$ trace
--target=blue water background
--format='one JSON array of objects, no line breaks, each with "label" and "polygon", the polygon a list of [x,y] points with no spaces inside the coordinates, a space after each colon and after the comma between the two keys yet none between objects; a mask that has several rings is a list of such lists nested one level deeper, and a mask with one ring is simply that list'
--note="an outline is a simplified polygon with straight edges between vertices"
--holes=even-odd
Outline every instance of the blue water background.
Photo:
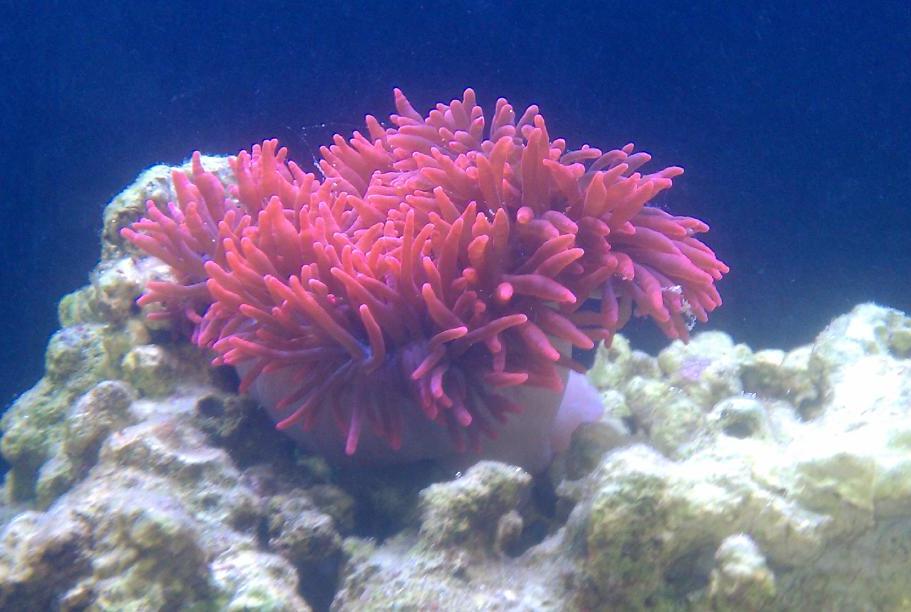
[{"label": "blue water background", "polygon": [[[907,310],[911,304],[911,67],[911,2],[760,3],[468,2],[429,3],[45,2],[0,2],[0,320],[0,407],[40,378],[45,342],[57,326],[55,308],[59,297],[83,284],[97,259],[102,207],[145,168],[157,162],[179,163],[193,150],[230,154],[266,137],[278,137],[291,148],[293,158],[306,161],[333,132],[359,128],[366,113],[385,116],[392,111],[391,87],[402,87],[419,110],[452,98],[471,85],[487,109],[502,95],[518,106],[541,104],[552,134],[609,149],[632,140],[655,156],[655,167],[679,163],[687,173],[659,202],[672,212],[700,216],[713,226],[706,240],[733,269],[719,287],[726,303],[710,324],[755,347],[791,347],[809,341],[831,318],[861,301],[873,300]],[[626,329],[639,346],[654,350],[664,342],[647,323]]]}]

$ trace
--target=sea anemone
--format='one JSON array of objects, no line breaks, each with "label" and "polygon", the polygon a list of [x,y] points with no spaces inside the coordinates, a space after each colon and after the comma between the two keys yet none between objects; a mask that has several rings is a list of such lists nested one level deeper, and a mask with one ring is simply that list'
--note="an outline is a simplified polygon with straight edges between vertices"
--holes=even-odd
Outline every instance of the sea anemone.
[{"label": "sea anemone", "polygon": [[320,177],[302,170],[273,139],[229,159],[236,183],[228,192],[194,154],[191,175],[173,172],[176,201],[163,210],[149,202],[147,216],[122,232],[136,246],[170,265],[175,280],[150,282],[140,304],[160,303],[168,315],[186,323],[194,343],[215,351],[215,362],[239,367],[242,392],[258,386],[279,429],[294,432],[320,431],[318,446],[335,445],[351,456],[369,439],[399,450],[415,437],[410,431],[443,431],[456,449],[478,448],[483,437],[495,438],[510,415],[528,408],[510,388],[538,388],[560,393],[569,369],[583,369],[572,358],[572,346],[585,351],[611,339],[633,314],[651,317],[670,338],[686,339],[693,319],[701,321],[722,302],[713,284],[729,269],[694,235],[708,229],[704,223],[647,205],[684,170],[673,166],[648,175],[638,171],[651,157],[629,145],[604,153],[590,146],[569,151],[563,139],[552,140],[536,105],[519,116],[502,98],[488,124],[470,89],[462,97],[421,117],[398,89],[390,128],[368,115],[365,131],[321,149]]}]

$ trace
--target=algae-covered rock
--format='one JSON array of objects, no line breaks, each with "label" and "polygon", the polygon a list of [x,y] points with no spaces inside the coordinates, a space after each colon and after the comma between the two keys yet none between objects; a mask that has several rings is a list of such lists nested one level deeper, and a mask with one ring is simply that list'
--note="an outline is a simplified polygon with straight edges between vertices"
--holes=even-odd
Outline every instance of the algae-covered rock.
[{"label": "algae-covered rock", "polygon": [[162,396],[172,391],[175,383],[175,373],[179,363],[167,349],[156,345],[141,345],[133,348],[126,353],[122,361],[123,378],[133,386],[140,394],[148,396]]},{"label": "algae-covered rock", "polygon": [[139,309],[135,302],[136,298],[141,294],[145,285],[155,274],[161,264],[157,264],[151,259],[137,260],[131,257],[102,261],[90,276],[90,284],[71,293],[61,299],[58,309],[58,318],[64,328],[86,323],[100,323],[105,322],[117,324],[127,322]]},{"label": "algae-covered rock", "polygon": [[80,465],[94,463],[101,443],[109,434],[125,427],[135,420],[128,410],[136,397],[136,393],[131,386],[121,381],[102,381],[70,406],[65,417],[63,440],[63,450],[70,459]]},{"label": "algae-covered rock", "polygon": [[51,609],[60,605],[78,609],[89,604],[96,610],[161,609],[201,601],[208,591],[205,552],[200,546],[196,525],[174,500],[135,488],[123,489],[113,487],[102,497],[86,490],[74,489],[73,495],[83,497],[72,504],[58,504],[45,513],[27,513],[19,516],[5,529],[0,550],[0,603],[6,609]]},{"label": "algae-covered rock", "polygon": [[[322,585],[302,584],[301,575],[318,576],[327,554],[339,558],[340,538],[332,519],[321,511],[305,489],[295,489],[278,474],[271,479],[271,491],[255,490],[225,450],[211,446],[205,433],[194,427],[194,407],[199,397],[171,397],[165,405],[137,399],[126,385],[112,382],[99,385],[70,411],[63,451],[43,466],[54,466],[57,457],[75,457],[84,467],[73,487],[56,495],[46,511],[27,513],[11,523],[0,541],[0,602],[11,609],[45,609],[64,606],[109,610],[225,609],[243,609],[243,605],[274,605],[276,609],[301,609],[305,595],[326,601],[325,585],[335,583],[335,565],[330,564]],[[46,565],[58,562],[46,556],[62,554],[61,547],[66,547],[67,570],[49,580]],[[260,550],[260,525],[272,517],[270,551]],[[244,578],[235,569],[255,559],[261,567]],[[89,427],[85,419],[90,413],[98,416],[98,428]],[[320,500],[332,500],[331,492],[320,491]],[[307,513],[293,511],[304,503]]]},{"label": "algae-covered rock", "polygon": [[[316,558],[327,552],[340,557],[340,536],[325,507],[350,529],[355,515],[350,498],[332,485],[322,484],[309,496],[307,484],[288,471],[292,456],[284,438],[269,426],[270,435],[239,443],[254,408],[210,375],[206,355],[166,328],[168,322],[151,322],[134,302],[148,281],[170,274],[155,258],[139,257],[121,238],[118,230],[140,216],[148,199],[161,206],[173,195],[169,167],[152,168],[106,208],[102,259],[86,286],[65,297],[58,308],[62,326],[47,347],[45,375],[34,388],[20,396],[3,417],[1,451],[11,467],[5,481],[6,503],[0,506],[0,608],[13,610],[76,609],[108,610],[245,609],[304,610],[306,596],[325,604],[332,595],[336,569],[331,564],[319,591],[301,582],[299,572],[322,568]],[[223,397],[227,405],[244,406],[238,427],[225,426],[226,414],[209,414],[207,430],[197,408],[203,397]],[[284,510],[291,499],[307,498],[313,522]],[[273,530],[273,551],[261,539],[270,510],[283,520]],[[259,462],[269,475],[266,487],[240,470]],[[228,164],[223,158],[205,160],[223,176]]]},{"label": "algae-covered rock", "polygon": [[492,545],[495,540],[497,524],[502,516],[521,506],[530,493],[531,477],[521,468],[491,461],[482,461],[473,466],[459,479],[451,482],[432,485],[421,492],[421,533],[424,541],[433,546],[443,546],[457,541],[464,546],[479,545]]},{"label": "algae-covered rock", "polygon": [[804,503],[806,507],[814,511],[824,513],[836,519],[831,526],[832,530],[843,530],[847,533],[853,534],[874,526],[875,490],[878,469],[876,456],[862,452],[837,448],[815,448],[794,465],[795,498]]},{"label": "algae-covered rock", "polygon": [[58,451],[47,461],[41,467],[38,472],[34,490],[36,508],[45,509],[57,498],[68,490],[77,479],[78,475],[78,467],[74,465],[68,456]]},{"label": "algae-covered rock", "polygon": [[616,335],[609,346],[602,345],[598,347],[594,364],[588,374],[588,378],[597,389],[618,388],[634,376],[655,377],[659,375],[659,367],[657,361],[646,353],[632,349],[628,340],[623,335]]},{"label": "algae-covered rock", "polygon": [[45,378],[17,399],[4,415],[2,421],[3,437],[0,443],[0,450],[11,468],[6,477],[5,490],[7,498],[11,500],[23,500],[34,496],[34,488],[38,470],[50,456],[62,436],[62,420],[70,398],[68,393],[64,393]]},{"label": "algae-covered rock", "polygon": [[351,533],[355,527],[355,500],[351,495],[336,485],[322,485],[318,484],[307,488],[307,496],[319,510],[332,518],[337,529],[342,533]]},{"label": "algae-covered rock", "polygon": [[[633,449],[616,450],[586,481],[562,490],[577,503],[569,524],[585,539],[584,571],[590,580],[580,594],[583,606],[674,606],[706,591],[713,609],[796,609],[796,602],[813,602],[812,609],[855,609],[877,600],[876,609],[895,609],[910,595],[901,582],[875,577],[875,588],[845,588],[833,574],[846,577],[849,567],[860,574],[892,576],[909,558],[907,551],[891,558],[865,551],[895,530],[894,514],[899,511],[906,528],[911,528],[910,474],[897,447],[905,448],[895,426],[911,417],[911,382],[906,361],[888,355],[891,330],[904,327],[906,318],[884,308],[865,306],[834,322],[811,347],[788,354],[761,356],[762,367],[746,352],[742,355],[759,387],[801,404],[814,397],[816,380],[828,395],[809,421],[802,406],[736,395],[715,404],[698,439],[676,463]],[[788,380],[803,380],[805,393],[780,393]],[[752,534],[750,551],[734,538],[740,531]],[[689,584],[680,580],[679,564],[686,563]],[[715,568],[710,570],[708,551],[717,548]],[[653,402],[670,404],[670,398],[650,393]],[[780,567],[774,581],[767,567]],[[896,503],[898,496],[906,501],[901,511]],[[625,391],[644,388],[627,384]],[[743,570],[748,560],[755,569]]]},{"label": "algae-covered rock", "polygon": [[112,354],[107,336],[109,331],[104,325],[94,324],[84,324],[66,328],[54,334],[49,343],[45,360],[46,376],[55,384],[65,383],[72,391],[77,393],[86,389],[100,380],[111,377],[115,373],[119,354]]},{"label": "algae-covered rock", "polygon": [[751,538],[743,533],[726,538],[719,547],[715,555],[715,566],[711,573],[708,590],[708,596],[711,609],[720,612],[738,612],[744,610],[761,610],[770,609],[773,604],[776,591],[774,575],[769,569],[764,558]]},{"label": "algae-covered rock", "polygon": [[[76,597],[71,591],[81,575],[90,571],[91,557],[85,553],[90,540],[91,527],[72,512],[62,512],[51,515],[27,511],[15,517],[8,525],[0,538],[0,608],[7,609],[36,610],[52,609],[54,602],[72,600]],[[84,598],[79,597],[75,604],[84,603]]]},{"label": "algae-covered rock", "polygon": [[[557,484],[558,508],[552,528],[540,542],[509,549],[517,532],[527,531],[527,510],[514,509],[478,528],[430,513],[421,514],[420,531],[409,539],[401,536],[351,555],[334,605],[340,610],[357,609],[357,604],[446,609],[460,600],[462,609],[661,610],[794,610],[901,609],[911,596],[906,578],[911,552],[902,544],[911,528],[911,377],[909,363],[890,343],[906,325],[906,317],[884,308],[865,306],[836,321],[812,345],[789,352],[752,352],[716,335],[694,353],[679,347],[666,353],[662,370],[654,374],[642,369],[610,378],[609,408],[627,409],[639,430],[623,443],[607,448],[595,467],[575,472],[576,480],[568,479],[567,457],[587,457],[596,444],[584,433],[574,436],[574,445],[549,476]],[[486,549],[472,544],[472,538],[492,532],[495,545]],[[459,480],[425,490],[422,500],[436,491],[457,492]],[[431,539],[438,531],[470,535]],[[704,346],[718,346],[720,365]],[[688,377],[681,373],[691,367],[699,371]],[[704,361],[687,364],[694,354]]]},{"label": "algae-covered rock", "polygon": [[896,343],[901,348],[902,339],[911,325],[911,319],[905,313],[871,304],[863,304],[854,308],[849,315],[837,318],[819,335],[813,346],[811,359],[813,367],[823,375],[829,375],[843,369],[845,365],[872,358],[888,356],[904,358],[908,355],[893,355],[893,348]]},{"label": "algae-covered rock", "polygon": [[572,572],[570,565],[549,554],[537,554],[529,550],[522,552],[526,525],[522,515],[531,492],[531,477],[520,468],[485,460],[477,464],[455,480],[431,485],[421,492],[421,508],[416,525],[410,525],[401,533],[379,546],[350,537],[345,543],[347,558],[338,591],[332,605],[332,610],[393,609],[413,610],[436,609],[483,610],[565,610],[566,600],[561,586]]},{"label": "algae-covered rock", "polygon": [[907,358],[911,357],[911,317],[902,317],[897,323],[893,322],[889,329],[888,342],[888,347],[893,354],[900,358]]},{"label": "algae-covered rock", "polygon": [[341,540],[331,517],[313,508],[304,493],[291,491],[288,495],[277,496],[270,501],[268,523],[269,547],[293,562],[297,567],[312,569],[323,564],[332,565],[337,563],[341,548]]},{"label": "algae-covered rock", "polygon": [[[250,399],[230,392],[218,391],[202,395],[194,407],[194,425],[206,433],[214,444],[229,450],[234,460],[243,468],[258,464],[280,465],[293,463],[296,446],[289,438],[276,430],[274,424],[264,412]],[[325,481],[329,473],[328,465],[314,456],[309,463],[312,467],[319,463],[319,468],[309,469],[299,463],[294,467],[296,475],[310,483]],[[320,476],[314,476],[314,472],[318,472]]]},{"label": "algae-covered rock", "polygon": [[290,562],[296,569],[303,588],[312,604],[326,607],[333,597],[340,564],[342,560],[342,540],[336,528],[333,518],[318,509],[305,490],[291,490],[286,493],[272,497],[267,507],[266,532],[268,548]]},{"label": "algae-covered rock", "polygon": [[603,455],[609,451],[631,443],[633,439],[624,423],[607,412],[599,421],[580,425],[573,434],[570,448],[556,458],[548,471],[548,477],[552,483],[557,484],[563,479],[576,480],[590,473],[597,465]]},{"label": "algae-covered rock", "polygon": [[616,471],[616,478],[599,486],[585,509],[585,519],[581,518],[583,505],[579,507],[572,521],[585,521],[577,527],[582,533],[587,560],[583,565],[590,592],[581,596],[594,604],[600,602],[608,606],[643,607],[647,600],[662,590],[662,575],[670,561],[669,545],[667,528],[671,503],[666,499],[668,484],[663,472],[665,467],[661,459],[645,454],[623,453],[617,456],[616,463],[602,466],[607,478],[611,472]]},{"label": "algae-covered rock", "polygon": [[[6,496],[12,500],[23,500],[35,497],[38,473],[43,464],[59,452],[65,429],[67,410],[77,398],[103,380],[119,376],[119,362],[129,343],[129,336],[118,328],[102,324],[81,324],[58,331],[50,340],[46,354],[46,374],[31,390],[18,397],[5,413],[0,423],[3,433],[0,449],[5,459],[12,467],[6,478]],[[55,467],[44,470],[46,474],[56,474],[53,478],[45,475],[44,482],[57,481],[65,462],[59,458]]]},{"label": "algae-covered rock", "polygon": [[641,378],[637,376],[630,380],[624,387],[626,401],[637,429],[643,429],[657,448],[669,456],[674,456],[688,443],[695,438],[704,422],[703,409],[678,387],[673,386],[662,380]]},{"label": "algae-covered rock", "polygon": [[168,480],[172,491],[179,491],[184,503],[195,510],[201,519],[220,523],[240,529],[252,527],[261,514],[259,498],[242,482],[241,474],[224,450],[208,446],[204,435],[177,419],[160,418],[142,422],[124,429],[109,437],[99,451],[99,466],[114,469],[133,468]]},{"label": "algae-covered rock", "polygon": [[214,561],[212,567],[214,586],[222,597],[218,604],[218,609],[228,612],[248,612],[254,610],[268,612],[309,612],[311,608],[305,602],[298,593],[297,575],[291,564],[281,557],[252,550],[229,550]]},{"label": "algae-covered rock", "polygon": [[130,488],[119,491],[105,500],[100,508],[92,508],[99,517],[106,517],[93,528],[93,570],[89,580],[94,583],[92,590],[96,595],[93,605],[102,610],[143,609],[163,609],[207,599],[209,594],[207,552],[202,544],[199,526],[178,502],[169,496]]},{"label": "algae-covered rock", "polygon": [[762,511],[781,529],[776,546],[789,546],[782,539],[788,529],[797,532],[820,528],[823,523],[798,512],[792,516],[780,508],[774,509],[768,493],[752,484],[743,471],[747,463],[717,469],[714,462],[697,456],[680,463],[671,462],[644,445],[614,451],[585,481],[561,489],[561,494],[576,498],[577,504],[568,522],[564,544],[573,544],[566,549],[578,564],[581,579],[573,598],[582,609],[629,609],[673,607],[675,602],[683,601],[703,587],[708,578],[710,556],[725,536],[742,531]]},{"label": "algae-covered rock", "polygon": [[703,332],[695,335],[687,345],[677,340],[658,355],[658,363],[670,384],[684,391],[696,402],[701,405],[709,406],[726,397],[742,393],[743,389],[741,374],[743,363],[749,358],[751,351],[746,345],[735,345],[730,337],[720,332]]},{"label": "algae-covered rock", "polygon": [[788,352],[777,350],[765,350],[754,353],[743,365],[743,379],[745,391],[767,398],[776,398],[786,400],[799,409],[818,400],[820,395],[817,378],[811,370],[810,360],[812,352],[812,346],[803,346]]},{"label": "algae-covered rock", "polygon": [[719,402],[707,417],[707,426],[725,435],[740,438],[770,438],[773,434],[769,416],[763,403],[754,397],[732,397]]},{"label": "algae-covered rock", "polygon": [[[203,397],[223,396],[227,404],[244,406],[245,415],[254,409],[209,375],[206,355],[171,331],[163,331],[168,322],[151,322],[134,302],[149,279],[170,274],[160,262],[137,255],[119,236],[119,229],[139,217],[149,199],[161,206],[173,196],[169,167],[152,168],[106,208],[102,259],[87,285],[62,299],[59,310],[62,329],[53,336],[47,348],[45,377],[31,390],[20,396],[3,417],[1,451],[11,467],[5,481],[7,502],[20,504],[18,511],[0,504],[0,608],[13,610],[76,609],[108,610],[245,609],[305,610],[310,592],[297,573],[305,569],[266,547],[260,530],[271,510],[280,507],[274,496],[309,495],[288,471],[289,455],[279,433],[248,441],[240,453],[242,431],[219,437],[213,432],[231,429],[219,424],[207,431],[197,409]],[[325,540],[338,557],[340,536],[333,520],[319,508],[331,508],[350,529],[354,512],[344,493],[322,484],[319,493],[307,498],[320,521],[312,542]],[[302,548],[303,522],[288,520],[278,535]],[[240,469],[261,462],[270,486],[261,488]],[[210,167],[225,175],[225,159],[206,159]],[[210,425],[225,419],[224,413],[209,416]],[[262,450],[256,454],[250,447],[258,441]],[[310,561],[324,549],[313,548]]]}]

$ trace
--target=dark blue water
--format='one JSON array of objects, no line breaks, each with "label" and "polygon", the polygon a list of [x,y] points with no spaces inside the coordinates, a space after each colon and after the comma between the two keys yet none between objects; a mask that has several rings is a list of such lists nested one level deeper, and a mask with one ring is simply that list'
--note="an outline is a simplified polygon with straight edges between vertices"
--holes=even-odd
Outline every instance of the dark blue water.
[{"label": "dark blue water", "polygon": [[[351,131],[367,113],[391,113],[391,87],[402,87],[420,111],[471,86],[488,107],[501,95],[518,106],[540,103],[552,134],[610,149],[633,140],[663,164],[682,164],[688,171],[662,201],[671,211],[702,217],[713,226],[706,240],[733,269],[719,287],[726,302],[710,323],[755,346],[791,346],[808,341],[829,319],[861,301],[873,300],[907,310],[911,304],[911,67],[911,5],[907,2],[833,3],[825,9],[793,2],[766,9],[719,2],[672,8],[670,3],[576,3],[569,10],[527,2],[393,3],[314,3],[306,11],[295,3],[95,3],[41,2],[0,4],[0,283],[0,406],[40,377],[46,340],[56,327],[55,302],[82,284],[97,259],[102,206],[151,163],[180,161],[194,149],[228,153],[275,135],[303,160],[334,131]],[[646,323],[626,329],[645,349],[660,346],[661,340]]]}]

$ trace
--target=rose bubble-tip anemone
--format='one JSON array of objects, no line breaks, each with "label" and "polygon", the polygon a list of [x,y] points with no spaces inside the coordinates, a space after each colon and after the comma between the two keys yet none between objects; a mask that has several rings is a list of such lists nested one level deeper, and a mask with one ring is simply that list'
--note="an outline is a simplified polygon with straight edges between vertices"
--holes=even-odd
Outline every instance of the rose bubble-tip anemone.
[{"label": "rose bubble-tip anemone", "polygon": [[194,154],[191,173],[173,172],[176,201],[161,209],[149,203],[147,216],[122,232],[135,246],[171,265],[174,278],[149,282],[140,304],[159,303],[158,315],[180,320],[198,346],[214,350],[216,363],[237,366],[242,388],[264,405],[281,430],[327,456],[383,461],[451,456],[467,449],[537,470],[548,463],[554,444],[562,446],[578,422],[598,417],[597,400],[585,389],[573,394],[572,410],[557,412],[570,370],[585,369],[572,359],[572,348],[589,351],[600,341],[608,342],[633,314],[651,317],[668,337],[686,339],[689,326],[722,303],[713,283],[729,270],[695,235],[708,229],[700,220],[670,214],[647,204],[683,171],[674,166],[647,175],[638,171],[651,157],[628,146],[605,153],[588,146],[568,151],[564,139],[552,140],[536,105],[519,116],[503,98],[488,123],[469,88],[462,97],[421,117],[398,89],[389,128],[368,115],[365,131],[321,149],[320,177],[302,170],[273,139],[229,159],[237,183],[228,191]]}]

